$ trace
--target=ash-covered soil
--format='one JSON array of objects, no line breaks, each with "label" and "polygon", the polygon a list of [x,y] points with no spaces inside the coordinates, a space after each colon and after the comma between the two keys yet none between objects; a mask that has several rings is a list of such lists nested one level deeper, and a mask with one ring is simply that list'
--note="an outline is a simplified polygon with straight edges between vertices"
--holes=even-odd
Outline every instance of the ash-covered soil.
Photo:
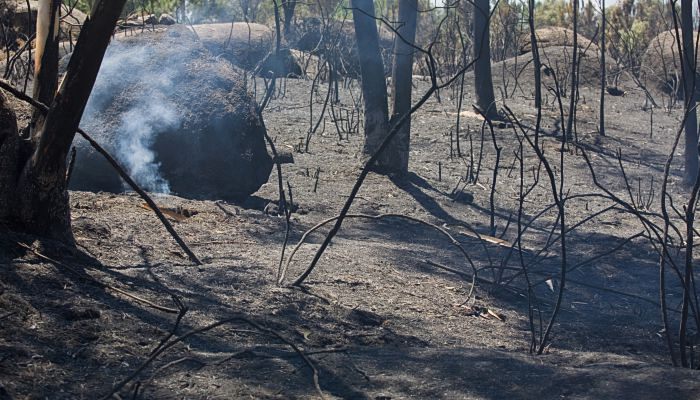
[{"label": "ash-covered soil", "polygon": [[[523,203],[521,252],[517,247],[519,181],[518,137],[510,125],[497,125],[493,137],[471,110],[472,79],[468,75],[460,124],[460,157],[449,143],[457,118],[456,89],[443,90],[415,115],[412,125],[410,176],[397,179],[371,174],[355,200],[352,213],[404,215],[430,223],[433,227],[399,218],[378,220],[349,219],[301,289],[277,286],[276,279],[285,232],[285,218],[268,213],[278,198],[276,175],[244,204],[188,200],[173,196],[156,195],[157,204],[171,210],[175,228],[205,265],[193,266],[138,196],[71,192],[71,204],[78,251],[25,236],[4,234],[0,241],[0,398],[98,399],[138,371],[118,392],[118,398],[160,399],[269,398],[320,398],[312,370],[293,346],[316,368],[318,384],[325,398],[380,399],[604,398],[693,399],[700,388],[697,371],[672,369],[663,337],[658,300],[658,258],[636,217],[618,207],[593,215],[615,204],[599,195],[579,150],[561,150],[559,108],[550,94],[545,108],[543,146],[558,177],[563,154],[569,272],[561,313],[552,330],[551,345],[539,356],[529,354],[528,292],[520,260],[528,266],[536,326],[549,320],[560,283],[561,243],[548,177],[541,168],[538,184]],[[287,256],[306,230],[338,213],[360,171],[362,135],[343,128],[354,124],[352,97],[360,98],[357,82],[341,88],[340,104],[333,107],[341,129],[327,116],[304,150],[307,133],[320,114],[327,85],[321,84],[313,97],[313,116],[308,107],[312,81],[280,80],[280,91],[264,113],[266,126],[278,149],[294,152],[295,164],[283,165],[283,179],[298,210],[292,215]],[[591,159],[600,182],[618,196],[630,200],[616,157],[618,148],[635,203],[653,219],[658,211],[661,173],[682,116],[680,109],[643,111],[643,93],[629,86],[624,97],[608,97],[606,137],[597,134],[598,92],[595,87],[581,87],[577,126],[578,140]],[[531,86],[518,86],[504,101],[526,125],[532,125],[535,117]],[[323,237],[317,231],[296,252],[284,279],[287,285],[305,269]],[[538,162],[525,142],[523,161],[526,189],[536,180]],[[685,196],[679,166],[673,163],[670,190],[681,205]],[[501,152],[493,200],[495,234],[491,229],[491,194],[496,156],[494,139]],[[669,284],[671,316],[675,319],[680,292],[678,284]],[[161,343],[187,334],[140,369]],[[448,231],[466,251],[473,265],[435,227]],[[427,90],[427,83],[416,78],[415,99]],[[230,323],[189,335],[193,331],[230,318]],[[179,301],[188,310],[176,324]],[[479,273],[471,298],[473,268]],[[477,183],[462,182],[471,173]],[[265,84],[257,81],[258,97]],[[493,285],[502,270],[501,285]]]}]

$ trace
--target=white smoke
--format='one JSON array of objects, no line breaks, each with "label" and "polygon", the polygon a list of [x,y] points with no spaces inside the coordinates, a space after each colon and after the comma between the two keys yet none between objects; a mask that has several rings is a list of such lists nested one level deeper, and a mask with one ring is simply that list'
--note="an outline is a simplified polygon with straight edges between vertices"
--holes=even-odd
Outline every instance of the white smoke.
[{"label": "white smoke", "polygon": [[155,154],[151,149],[157,133],[168,129],[175,128],[179,125],[179,119],[174,106],[166,100],[149,99],[152,101],[138,105],[125,113],[121,117],[121,125],[118,130],[122,135],[117,142],[117,154],[132,177],[141,186],[152,192],[170,194],[169,183],[160,175],[160,165],[155,159]]},{"label": "white smoke", "polygon": [[[157,56],[149,46],[134,47],[113,41],[107,51],[82,121],[89,126],[105,129],[111,138],[103,143],[138,184],[144,189],[153,192],[170,194],[169,182],[161,176],[159,163],[153,150],[156,137],[160,134],[178,128],[181,121],[177,108],[168,98],[181,74],[177,66],[182,64],[177,60],[173,60],[168,67],[153,73],[148,73],[153,69],[148,67]],[[129,93],[128,100],[121,98],[123,92]],[[112,107],[114,102],[118,107]],[[112,115],[117,111],[119,115]]]}]

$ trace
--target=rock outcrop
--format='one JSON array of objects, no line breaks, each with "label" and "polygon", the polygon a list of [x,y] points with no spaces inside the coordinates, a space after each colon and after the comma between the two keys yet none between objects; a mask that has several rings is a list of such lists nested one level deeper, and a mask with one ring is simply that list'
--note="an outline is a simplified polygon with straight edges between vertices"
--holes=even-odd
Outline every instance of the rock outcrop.
[{"label": "rock outcrop", "polygon": [[253,23],[235,22],[237,23],[218,23],[194,25],[193,27],[198,37],[204,45],[208,49],[215,55],[222,56],[240,68],[253,71],[262,75],[268,75],[272,72],[279,76],[300,75],[301,69],[287,49],[281,52],[281,61],[269,56],[273,53],[275,36],[273,30],[264,25]]},{"label": "rock outcrop", "polygon": [[[326,27],[318,18],[308,18],[301,26],[300,30],[294,34],[295,38],[289,46],[298,50],[316,55],[322,58],[331,60],[339,74],[351,77],[360,77],[360,68],[354,27],[351,21],[343,21],[331,20]],[[384,27],[379,27],[379,42],[384,64],[385,74],[389,75],[392,64],[392,53],[394,36],[392,32]]]},{"label": "rock outcrop", "polygon": [[[679,56],[678,45],[679,44],[674,31],[665,31],[652,39],[642,59],[640,74],[641,81],[646,84],[649,89],[683,98],[683,86],[681,82],[681,65]],[[697,32],[693,32],[693,37],[697,38]],[[700,72],[696,79],[700,79]],[[697,91],[700,93],[700,84]]]},{"label": "rock outcrop", "polygon": [[[569,47],[573,47],[573,31],[569,29],[561,27],[547,27],[535,30],[535,34],[537,39],[538,48],[557,47],[565,46]],[[583,50],[589,50],[593,52],[599,51],[599,47],[589,39],[579,33],[577,39],[577,46]],[[532,52],[532,49],[529,31],[521,36],[522,44],[520,48],[520,54]]]},{"label": "rock outcrop", "polygon": [[[188,198],[241,200],[267,182],[273,163],[266,149],[264,126],[257,115],[256,104],[246,91],[241,77],[227,61],[218,59],[207,51],[188,28],[180,25],[174,25],[168,29],[116,38],[109,47],[81,125],[115,156],[137,182],[149,191],[168,192]],[[109,165],[82,139],[76,138],[75,144],[78,150],[70,188],[76,190],[121,192],[126,187]]]}]

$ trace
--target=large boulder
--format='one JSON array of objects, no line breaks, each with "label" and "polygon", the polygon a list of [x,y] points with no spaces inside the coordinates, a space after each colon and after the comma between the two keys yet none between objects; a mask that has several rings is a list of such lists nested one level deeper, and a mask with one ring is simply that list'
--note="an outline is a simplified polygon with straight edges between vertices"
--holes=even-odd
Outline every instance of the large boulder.
[{"label": "large boulder", "polygon": [[[560,27],[548,27],[535,30],[542,69],[542,78],[544,83],[548,85],[554,85],[556,79],[562,90],[568,90],[571,66],[574,52],[573,31],[569,29]],[[581,85],[599,85],[601,77],[601,52],[598,45],[579,33],[577,41],[579,67],[578,72],[578,80]],[[500,72],[494,74],[495,78],[502,74],[502,68],[506,69],[508,77],[522,76],[530,78],[534,74],[532,62],[532,46],[529,31],[522,34],[521,39],[520,55],[494,64],[492,68]],[[616,67],[616,61],[608,54],[606,58],[606,71],[613,71]]]},{"label": "large boulder", "polygon": [[[267,151],[264,137],[265,129],[257,114],[256,103],[248,94],[240,76],[227,61],[219,60],[205,49],[188,28],[175,24],[170,28],[134,36],[118,36],[109,47],[81,124],[101,144],[111,152],[137,182],[149,191],[171,193],[188,198],[241,200],[267,182],[273,163]],[[120,192],[126,187],[112,169],[82,138],[76,138],[77,156],[69,189],[80,190]]]},{"label": "large boulder", "polygon": [[[331,60],[340,74],[352,77],[360,77],[360,67],[355,34],[353,22],[349,21],[330,20],[327,24],[323,24],[319,18],[306,18],[294,34],[295,38],[290,45],[294,49],[318,55],[323,58]],[[383,25],[378,28],[380,50],[384,61],[385,73],[389,75],[392,64],[392,53],[394,37],[393,33]]]},{"label": "large boulder", "polygon": [[253,70],[265,75],[272,71],[278,76],[299,75],[301,69],[287,50],[281,52],[282,59],[278,61],[270,57],[274,50],[275,34],[269,27],[255,23],[237,22],[233,23],[223,23],[201,24],[193,26],[196,34],[206,48],[216,55],[220,55],[227,59],[237,66],[247,70]]},{"label": "large boulder", "polygon": [[[561,27],[547,27],[535,30],[535,35],[537,39],[538,48],[557,47],[565,46],[569,47],[573,47],[573,31],[569,29]],[[577,46],[583,50],[590,50],[593,52],[599,52],[598,46],[589,39],[579,33],[577,39]],[[521,41],[520,54],[531,53],[532,47],[529,30],[521,36]]]},{"label": "large boulder", "polygon": [[[675,31],[665,31],[652,39],[642,58],[641,68],[640,73],[641,81],[646,83],[647,88],[668,94],[675,95],[679,98],[683,98],[683,86],[681,83],[681,67]],[[697,36],[697,32],[693,32],[694,40]],[[697,78],[700,79],[700,72]],[[700,92],[700,86],[697,91]]]},{"label": "large boulder", "polygon": [[[568,91],[572,58],[574,51],[574,46],[548,46],[539,49],[540,59],[542,66],[542,78],[545,85],[555,87],[555,78],[561,90]],[[493,75],[496,80],[502,77],[513,80],[513,77],[519,77],[521,85],[532,81],[534,73],[531,53],[525,53],[519,56],[511,58],[492,64]],[[600,53],[597,47],[592,46],[587,49],[579,47],[579,55],[578,82],[584,86],[595,86],[600,85],[601,74],[600,63]],[[608,55],[606,59],[606,71],[614,71],[617,67],[614,59]]]},{"label": "large boulder", "polygon": [[[0,17],[6,25],[12,28],[14,34],[21,34],[27,37],[31,36],[35,32],[36,28],[37,11],[39,2],[36,0],[24,1],[26,0],[6,0],[0,2]],[[67,4],[62,4],[61,11],[60,36],[62,40],[77,39],[83,24],[87,18],[87,15],[74,7],[71,7]],[[14,40],[9,34],[7,40]]]}]

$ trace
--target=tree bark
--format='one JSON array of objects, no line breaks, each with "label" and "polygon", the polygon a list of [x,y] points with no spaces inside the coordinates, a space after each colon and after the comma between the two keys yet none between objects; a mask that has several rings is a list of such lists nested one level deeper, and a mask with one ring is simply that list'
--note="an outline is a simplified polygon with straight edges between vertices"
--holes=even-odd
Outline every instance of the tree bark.
[{"label": "tree bark", "polygon": [[570,83],[569,114],[567,120],[566,132],[564,134],[564,140],[568,141],[574,139],[574,126],[577,101],[578,77],[579,50],[578,43],[578,20],[579,0],[572,0],[573,10],[573,39],[572,60],[570,78]]},{"label": "tree bark", "polygon": [[685,111],[686,115],[685,124],[685,145],[684,149],[685,163],[685,180],[690,185],[694,184],[698,177],[698,128],[697,113],[695,108],[697,100],[696,87],[695,49],[694,46],[693,7],[692,0],[681,0],[681,19],[682,41],[683,50],[681,63],[682,65],[682,76],[684,88]]},{"label": "tree bark", "polygon": [[491,68],[490,49],[490,30],[489,26],[490,18],[490,9],[489,0],[474,0],[473,25],[473,48],[475,61],[474,68],[474,76],[476,103],[475,105],[489,119],[498,119],[498,112],[495,101]]},{"label": "tree bark", "polygon": [[66,158],[76,130],[78,126],[115,26],[126,0],[101,0],[96,2],[88,19],[85,23],[82,30],[62,84],[52,103],[43,125],[36,133],[36,140],[31,151],[24,157],[19,144],[13,145],[14,139],[8,139],[8,133],[3,130],[0,147],[0,160],[11,159],[14,153],[19,174],[13,182],[0,181],[0,192],[11,193],[9,201],[13,209],[14,217],[0,215],[3,223],[9,222],[19,230],[71,243],[73,239],[70,223],[70,211],[65,178],[66,170]]},{"label": "tree bark", "polygon": [[[36,33],[35,67],[34,74],[32,96],[35,100],[45,104],[50,104],[56,92],[58,77],[59,24],[61,0],[40,0],[37,12]],[[34,110],[30,128],[33,136],[40,129],[44,121],[44,114],[38,110]]]},{"label": "tree bark", "polygon": [[8,189],[14,188],[18,174],[18,160],[19,138],[15,113],[9,106],[5,97],[0,90],[0,224],[4,222],[8,223],[13,214],[13,191]]},{"label": "tree bark", "polygon": [[289,39],[294,11],[298,1],[291,1],[285,0],[287,1],[282,1],[282,5],[284,17],[284,35],[285,39]]},{"label": "tree bark", "polygon": [[[412,84],[414,49],[412,45],[415,40],[417,21],[418,0],[399,0],[398,20],[399,26],[397,30],[400,37],[396,37],[394,47],[394,62],[392,76],[393,108],[390,125],[396,122],[404,115],[409,114],[412,104]],[[410,119],[400,127],[399,131],[389,144],[386,153],[389,157],[384,165],[385,169],[397,174],[406,174],[408,169],[410,142],[410,125]]]},{"label": "tree bark", "polygon": [[[388,132],[388,105],[383,63],[381,56],[378,38],[373,1],[363,0],[352,0],[354,26],[358,47],[358,55],[360,63],[365,125],[365,141],[363,150],[364,156],[371,156],[376,152]],[[384,163],[381,159],[377,164],[379,171]]]},{"label": "tree bark", "polygon": [[535,13],[536,5],[535,0],[529,0],[528,6],[529,10],[528,23],[530,31],[530,37],[532,57],[534,70],[535,88],[535,108],[540,109],[542,105],[541,84],[541,63],[539,55],[538,42],[536,35],[535,24]]},{"label": "tree bark", "polygon": [[602,0],[601,5],[602,18],[601,21],[601,64],[600,68],[601,74],[600,102],[599,107],[599,131],[600,135],[605,136],[605,94],[607,85],[606,66],[606,29],[607,23],[605,6],[606,8],[605,0]]}]

